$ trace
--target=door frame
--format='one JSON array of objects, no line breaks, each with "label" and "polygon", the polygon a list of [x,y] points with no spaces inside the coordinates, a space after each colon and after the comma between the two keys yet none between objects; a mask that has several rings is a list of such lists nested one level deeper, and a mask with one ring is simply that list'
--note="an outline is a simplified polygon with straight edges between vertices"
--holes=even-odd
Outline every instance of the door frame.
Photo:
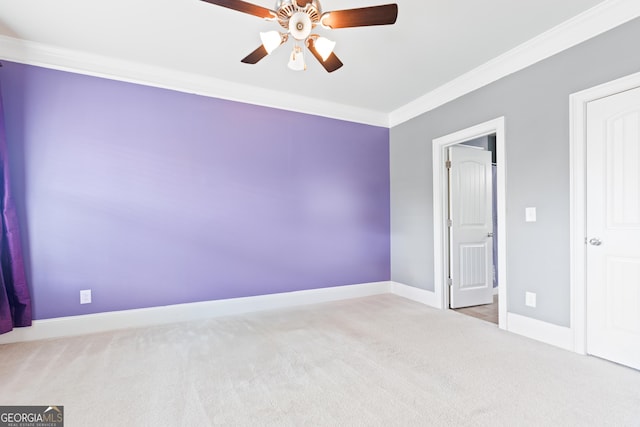
[{"label": "door frame", "polygon": [[432,147],[433,153],[432,159],[433,181],[434,253],[434,281],[435,299],[441,309],[449,310],[449,295],[446,278],[448,257],[445,256],[447,249],[447,220],[446,203],[448,179],[445,165],[447,148],[473,139],[489,135],[496,134],[497,187],[496,196],[497,200],[498,244],[498,274],[499,328],[507,330],[507,286],[506,263],[506,171],[505,138],[505,117],[501,117],[434,139]]},{"label": "door frame", "polygon": [[586,213],[586,145],[587,103],[635,88],[640,87],[640,73],[635,73],[582,91],[570,95],[570,296],[570,313],[571,329],[573,336],[573,351],[582,354],[587,354],[587,344],[586,339],[587,329],[586,284]]}]

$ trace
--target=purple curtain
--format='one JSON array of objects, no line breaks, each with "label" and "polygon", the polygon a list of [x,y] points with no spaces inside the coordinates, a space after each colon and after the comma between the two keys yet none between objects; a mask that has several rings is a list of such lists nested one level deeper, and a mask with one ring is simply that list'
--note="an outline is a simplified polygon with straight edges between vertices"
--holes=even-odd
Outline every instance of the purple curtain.
[{"label": "purple curtain", "polygon": [[11,331],[15,327],[30,326],[32,321],[31,301],[25,273],[18,218],[11,194],[7,147],[5,132],[4,110],[2,104],[2,96],[0,91],[0,181],[0,195],[2,214],[0,218],[1,225],[0,232],[0,261],[1,265],[0,274],[0,334]]}]

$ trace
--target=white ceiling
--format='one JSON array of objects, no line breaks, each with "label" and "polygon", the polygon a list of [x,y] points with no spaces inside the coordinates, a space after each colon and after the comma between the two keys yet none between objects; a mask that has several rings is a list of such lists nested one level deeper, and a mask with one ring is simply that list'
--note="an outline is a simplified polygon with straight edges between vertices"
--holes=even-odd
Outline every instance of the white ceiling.
[{"label": "white ceiling", "polygon": [[[397,0],[399,13],[396,25],[330,30],[320,28],[316,31],[336,41],[335,52],[345,65],[330,75],[308,54],[308,71],[295,73],[286,67],[291,41],[254,66],[239,61],[260,44],[259,32],[279,28],[278,24],[197,0],[0,0],[0,36],[40,43],[51,47],[149,66],[250,87],[274,97],[295,95],[329,103],[388,115],[404,105],[598,4],[604,0],[415,0],[411,1]],[[388,3],[394,0],[322,0],[323,11],[361,7]],[[275,1],[252,0],[256,4],[273,9]],[[0,58],[11,59],[9,55],[4,56],[0,45]]]}]

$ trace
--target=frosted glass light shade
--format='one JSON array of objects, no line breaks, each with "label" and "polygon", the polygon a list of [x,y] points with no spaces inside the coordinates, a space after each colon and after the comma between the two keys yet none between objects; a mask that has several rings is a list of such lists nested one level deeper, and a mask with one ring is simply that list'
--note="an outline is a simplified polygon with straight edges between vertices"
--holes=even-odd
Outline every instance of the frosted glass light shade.
[{"label": "frosted glass light shade", "polygon": [[337,42],[335,42],[323,37],[318,37],[314,44],[316,50],[321,57],[324,62],[331,54]]},{"label": "frosted glass light shade", "polygon": [[269,31],[267,32],[260,32],[260,37],[264,47],[268,54],[271,54],[276,48],[280,46],[282,39],[280,33],[277,31]]},{"label": "frosted glass light shade", "polygon": [[306,65],[304,61],[304,57],[302,49],[298,46],[294,46],[294,48],[290,56],[290,59],[288,65],[289,68],[295,71],[302,71],[306,70]]}]

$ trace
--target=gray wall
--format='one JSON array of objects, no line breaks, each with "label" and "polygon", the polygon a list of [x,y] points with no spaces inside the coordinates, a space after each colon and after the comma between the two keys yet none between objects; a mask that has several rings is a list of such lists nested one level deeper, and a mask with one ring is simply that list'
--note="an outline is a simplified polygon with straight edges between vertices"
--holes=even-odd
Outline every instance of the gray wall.
[{"label": "gray wall", "polygon": [[[507,255],[508,311],[563,326],[570,326],[569,259],[569,94],[640,71],[640,57],[637,53],[637,42],[640,38],[640,18],[626,24],[391,129],[390,138],[392,280],[427,290],[434,290],[433,270],[432,139],[502,116],[506,118],[507,234]],[[525,207],[537,206],[537,223],[524,222]],[[524,306],[526,290],[537,293],[537,309]]]}]

